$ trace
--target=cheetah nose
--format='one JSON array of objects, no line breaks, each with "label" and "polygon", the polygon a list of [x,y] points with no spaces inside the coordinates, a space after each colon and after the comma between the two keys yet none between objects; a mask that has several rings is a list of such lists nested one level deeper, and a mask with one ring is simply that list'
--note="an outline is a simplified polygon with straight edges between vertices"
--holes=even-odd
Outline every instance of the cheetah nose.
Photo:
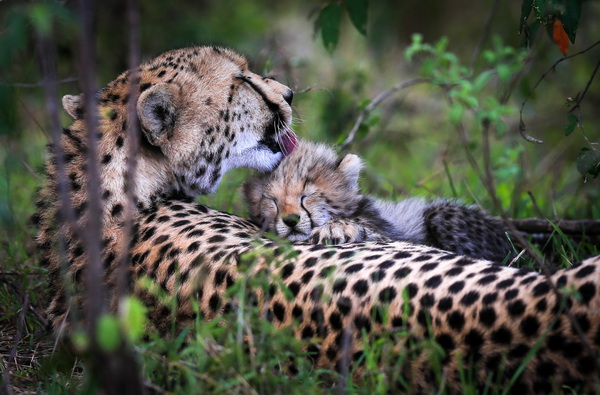
[{"label": "cheetah nose", "polygon": [[284,224],[291,228],[293,228],[298,224],[300,220],[300,216],[296,214],[293,214],[283,217],[282,222],[283,220]]},{"label": "cheetah nose", "polygon": [[294,95],[292,90],[290,89],[288,89],[283,95],[283,99],[290,105],[291,105],[293,98]]}]

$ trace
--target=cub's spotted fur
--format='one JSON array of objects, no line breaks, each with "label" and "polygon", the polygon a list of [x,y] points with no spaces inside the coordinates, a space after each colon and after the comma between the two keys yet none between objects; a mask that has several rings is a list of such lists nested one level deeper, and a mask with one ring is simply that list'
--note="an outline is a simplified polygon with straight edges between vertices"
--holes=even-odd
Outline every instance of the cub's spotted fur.
[{"label": "cub's spotted fur", "polygon": [[[269,259],[260,257],[250,269],[270,271],[275,276],[268,298],[258,298],[267,318],[277,327],[291,326],[299,338],[312,339],[308,348],[317,368],[359,372],[366,339],[394,338],[393,347],[399,352],[409,347],[410,353],[399,373],[414,392],[427,391],[440,387],[461,390],[461,374],[466,372],[480,384],[502,389],[514,378],[513,391],[550,392],[566,385],[575,389],[594,389],[599,377],[597,358],[600,348],[600,257],[592,258],[568,270],[559,270],[548,279],[532,270],[505,267],[424,246],[404,242],[293,246],[295,256],[284,255],[272,241],[259,236],[260,230],[247,220],[194,203],[193,197],[216,189],[221,175],[232,167],[245,166],[269,172],[293,146],[294,136],[289,132],[291,91],[281,84],[248,71],[245,59],[231,51],[214,48],[191,48],[171,51],[141,66],[141,95],[137,106],[142,127],[135,192],[138,206],[134,214],[136,233],[130,244],[132,290],[147,303],[154,323],[168,329],[174,317],[181,326],[197,317],[191,301],[198,301],[201,318],[212,319],[229,306],[225,291],[239,276],[240,256],[259,245],[271,250]],[[89,259],[79,234],[87,222],[86,126],[81,119],[81,99],[67,96],[64,107],[77,118],[62,136],[72,207],[77,224],[57,223],[57,178],[54,158],[47,160],[47,178],[38,203],[38,242],[54,291],[48,312],[55,329],[60,332],[73,313],[84,311],[80,297]],[[126,136],[128,77],[125,73],[99,92],[99,107],[114,114],[100,121],[99,167],[102,196],[101,249],[108,300],[114,300],[115,271],[126,242],[123,232],[124,182],[128,140]],[[433,379],[426,350],[411,346],[422,337],[434,339],[444,352],[443,377]],[[177,296],[177,310],[173,313],[137,283],[140,276],[149,276],[163,291]],[[61,230],[65,234],[63,267],[56,248]],[[79,295],[71,304],[65,296],[66,291]],[[382,373],[392,368],[383,361]],[[554,294],[553,285],[563,291]],[[76,287],[63,287],[66,281]],[[575,324],[584,334],[579,337]]]},{"label": "cub's spotted fur", "polygon": [[381,241],[402,240],[434,246],[446,250],[474,257],[500,262],[510,254],[511,248],[500,221],[491,217],[478,208],[442,200],[427,203],[424,199],[414,198],[398,202],[387,202],[361,194],[357,180],[362,167],[361,159],[351,153],[340,159],[333,149],[325,145],[302,141],[296,150],[283,160],[273,172],[259,175],[245,182],[242,189],[252,220],[267,230],[273,230],[279,236],[294,241],[310,240],[317,243],[327,242],[335,244],[365,241]]}]

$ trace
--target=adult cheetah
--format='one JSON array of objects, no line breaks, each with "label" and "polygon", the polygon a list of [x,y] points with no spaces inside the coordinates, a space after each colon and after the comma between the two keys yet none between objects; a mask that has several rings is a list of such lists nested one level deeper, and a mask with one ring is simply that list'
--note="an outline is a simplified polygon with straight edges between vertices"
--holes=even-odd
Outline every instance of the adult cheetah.
[{"label": "adult cheetah", "polygon": [[[513,388],[546,393],[565,384],[575,388],[591,389],[598,385],[598,355],[600,351],[600,257],[592,258],[571,269],[558,271],[549,278],[532,271],[499,266],[424,246],[395,242],[350,244],[338,246],[296,245],[294,257],[279,255],[273,260],[259,260],[254,269],[271,268],[294,297],[290,301],[277,286],[265,307],[276,326],[293,326],[299,338],[315,338],[310,350],[318,367],[339,367],[362,360],[363,338],[382,336],[403,327],[414,338],[430,336],[445,350],[444,379],[450,388],[459,389],[459,360],[471,363],[474,378],[482,384],[499,365],[506,374],[492,382],[508,380],[526,358],[530,358]],[[136,188],[135,236],[131,244],[131,284],[142,275],[149,276],[167,292],[176,294],[179,304],[176,317],[181,324],[194,317],[191,299],[198,300],[203,318],[212,320],[226,305],[223,294],[239,275],[236,267],[240,257],[258,242],[270,249],[275,243],[259,236],[257,228],[247,220],[194,203],[192,198],[214,190],[227,169],[244,166],[265,171],[274,168],[295,141],[289,130],[292,93],[287,87],[248,71],[246,60],[232,51],[211,47],[172,50],[141,66],[137,111],[141,127]],[[78,230],[87,224],[86,126],[80,116],[86,111],[79,96],[65,96],[63,106],[76,121],[62,135],[70,197],[77,224],[56,223],[58,206],[56,161],[50,156],[47,162],[47,179],[38,201],[38,244],[55,290],[47,312],[57,332],[70,320],[64,282],[75,283],[75,295],[80,295],[87,258]],[[99,92],[99,114],[109,114],[100,121],[99,165],[102,196],[101,244],[108,298],[114,297],[115,274],[124,246],[123,215],[127,144],[126,130],[129,77],[126,72]],[[416,390],[430,388],[427,355],[417,355],[410,362],[409,379]],[[169,320],[168,310],[141,288],[131,287],[150,305],[152,318],[159,326]],[[60,228],[65,231],[66,265],[62,269],[56,247]],[[75,297],[75,306],[83,306],[82,298]],[[551,288],[563,289],[560,298]],[[569,311],[577,326],[566,316]]]}]

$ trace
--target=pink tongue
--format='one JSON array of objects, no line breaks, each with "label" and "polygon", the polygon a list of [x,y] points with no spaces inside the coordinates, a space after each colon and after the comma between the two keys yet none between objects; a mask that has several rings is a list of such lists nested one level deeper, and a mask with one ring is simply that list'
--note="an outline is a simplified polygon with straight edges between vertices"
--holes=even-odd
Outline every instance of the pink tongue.
[{"label": "pink tongue", "polygon": [[297,146],[298,144],[298,139],[296,134],[292,130],[288,128],[283,133],[280,139],[281,143],[281,147],[284,157],[290,155]]}]

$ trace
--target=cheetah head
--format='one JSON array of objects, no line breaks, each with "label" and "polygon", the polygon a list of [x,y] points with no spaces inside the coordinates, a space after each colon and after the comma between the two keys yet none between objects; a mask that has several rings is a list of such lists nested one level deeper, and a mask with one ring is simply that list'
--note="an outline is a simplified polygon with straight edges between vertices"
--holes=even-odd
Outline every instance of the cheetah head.
[{"label": "cheetah head", "polygon": [[[167,52],[140,67],[140,93],[136,106],[141,128],[138,174],[139,184],[137,194],[141,201],[147,195],[168,189],[191,197],[214,192],[224,173],[233,168],[245,167],[265,171],[271,170],[295,147],[296,137],[290,128],[292,117],[291,103],[293,95],[290,89],[274,80],[262,77],[250,71],[246,59],[233,51],[214,47],[196,47]],[[113,144],[126,137],[128,91],[129,85],[128,73],[124,73],[98,93],[100,114],[111,114],[101,120],[100,154],[108,152],[114,162],[124,158],[126,150],[119,151]],[[68,96],[63,97],[63,107],[76,120],[75,129],[84,112],[82,96]]]},{"label": "cheetah head", "polygon": [[359,188],[358,179],[363,163],[357,155],[349,154],[340,159],[332,148],[328,146],[301,141],[292,154],[285,158],[277,168],[271,173],[260,175],[245,182],[242,188],[245,200],[248,205],[251,219],[266,230],[272,230],[279,236],[294,241],[303,241],[309,238],[313,229],[321,226],[331,219],[349,216],[356,210],[362,197]]}]

